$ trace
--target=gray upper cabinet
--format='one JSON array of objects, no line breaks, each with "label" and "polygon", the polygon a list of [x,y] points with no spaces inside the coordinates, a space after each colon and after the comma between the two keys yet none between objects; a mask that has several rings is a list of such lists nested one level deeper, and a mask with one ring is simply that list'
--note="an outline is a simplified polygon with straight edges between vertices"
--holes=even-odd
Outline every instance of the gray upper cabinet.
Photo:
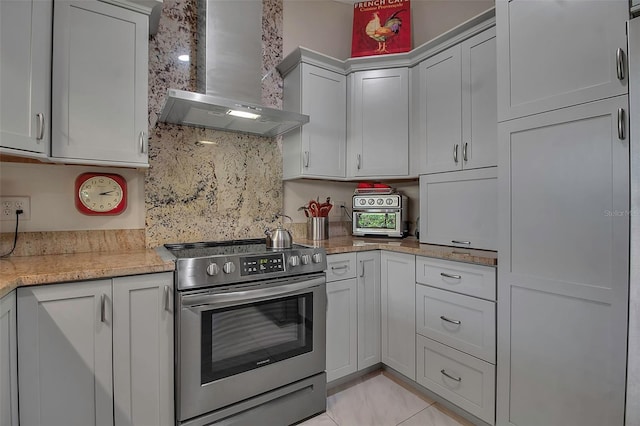
[{"label": "gray upper cabinet", "polygon": [[50,145],[51,105],[50,101],[51,37],[53,6],[53,0],[3,1],[0,6],[0,152],[29,157],[46,158],[49,153]]},{"label": "gray upper cabinet", "polygon": [[413,107],[419,109],[417,122],[420,158],[418,162],[419,173],[432,173],[493,166],[497,165],[497,132],[496,53],[495,28],[490,28],[421,62],[412,72],[418,74],[416,83],[418,87],[411,95],[420,97],[414,102]]},{"label": "gray upper cabinet", "polygon": [[52,155],[56,160],[71,163],[117,165],[133,167],[148,167],[147,141],[148,135],[148,16],[134,10],[95,0],[72,1],[56,0],[54,10],[52,88]]},{"label": "gray upper cabinet", "polygon": [[628,122],[618,122],[627,108],[628,96],[621,96],[504,122],[499,124],[499,217],[497,422],[501,425],[624,425],[629,269],[629,158]]},{"label": "gray upper cabinet", "polygon": [[344,74],[324,69],[320,67],[301,62],[295,69],[287,74],[284,79],[283,102],[283,109],[309,115],[310,119],[309,123],[283,136],[283,179],[290,179],[306,177],[313,178],[345,178],[346,134],[346,78]]},{"label": "gray upper cabinet", "polygon": [[625,22],[629,19],[629,2],[625,0],[599,1],[553,1],[497,0],[496,5],[498,52],[498,80],[499,84],[498,119],[502,121],[627,93],[627,79],[624,61],[626,46]]},{"label": "gray upper cabinet", "polygon": [[348,77],[347,170],[350,177],[360,178],[391,177],[407,177],[409,173],[408,102],[408,67],[352,72]]}]

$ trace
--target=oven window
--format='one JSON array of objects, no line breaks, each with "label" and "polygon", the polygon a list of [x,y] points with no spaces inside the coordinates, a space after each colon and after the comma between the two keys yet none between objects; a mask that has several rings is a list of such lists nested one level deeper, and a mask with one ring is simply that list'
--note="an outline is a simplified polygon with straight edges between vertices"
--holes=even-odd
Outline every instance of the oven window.
[{"label": "oven window", "polygon": [[313,347],[312,335],[313,329],[313,293],[306,294],[203,312],[201,316],[202,325],[201,372],[201,383],[205,384],[226,377],[312,351]]},{"label": "oven window", "polygon": [[362,213],[360,212],[356,214],[356,224],[357,228],[374,229],[396,229],[396,213],[376,213],[368,212]]}]

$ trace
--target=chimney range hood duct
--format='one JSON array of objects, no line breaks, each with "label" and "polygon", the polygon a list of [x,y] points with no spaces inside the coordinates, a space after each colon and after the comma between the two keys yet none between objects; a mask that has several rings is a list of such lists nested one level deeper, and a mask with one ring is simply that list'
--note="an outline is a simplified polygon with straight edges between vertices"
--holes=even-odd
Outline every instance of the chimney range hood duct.
[{"label": "chimney range hood duct", "polygon": [[199,0],[198,19],[199,42],[196,61],[198,93],[169,89],[159,120],[163,122],[271,137],[285,133],[309,122],[309,116],[261,105],[262,87],[262,0]]}]

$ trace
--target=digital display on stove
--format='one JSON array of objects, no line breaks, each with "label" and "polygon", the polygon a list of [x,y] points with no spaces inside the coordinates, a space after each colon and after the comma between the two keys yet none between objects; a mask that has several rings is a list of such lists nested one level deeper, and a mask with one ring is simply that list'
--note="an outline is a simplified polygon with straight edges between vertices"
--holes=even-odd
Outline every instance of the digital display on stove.
[{"label": "digital display on stove", "polygon": [[284,257],[282,253],[277,254],[267,254],[259,256],[241,257],[240,260],[240,266],[241,276],[255,275],[260,274],[284,271]]}]

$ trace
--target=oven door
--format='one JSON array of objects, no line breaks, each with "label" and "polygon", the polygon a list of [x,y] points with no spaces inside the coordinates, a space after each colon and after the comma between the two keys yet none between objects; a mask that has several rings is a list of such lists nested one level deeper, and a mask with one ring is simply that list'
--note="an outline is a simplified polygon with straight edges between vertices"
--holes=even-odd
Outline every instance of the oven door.
[{"label": "oven door", "polygon": [[390,209],[370,209],[365,211],[353,210],[353,235],[361,235],[359,236],[370,235],[402,236],[402,222],[400,210]]},{"label": "oven door", "polygon": [[271,280],[252,284],[183,293],[179,295],[179,312],[177,316],[177,415],[180,422],[196,417],[324,371],[325,367],[326,302],[325,275],[323,273],[310,276]]}]

